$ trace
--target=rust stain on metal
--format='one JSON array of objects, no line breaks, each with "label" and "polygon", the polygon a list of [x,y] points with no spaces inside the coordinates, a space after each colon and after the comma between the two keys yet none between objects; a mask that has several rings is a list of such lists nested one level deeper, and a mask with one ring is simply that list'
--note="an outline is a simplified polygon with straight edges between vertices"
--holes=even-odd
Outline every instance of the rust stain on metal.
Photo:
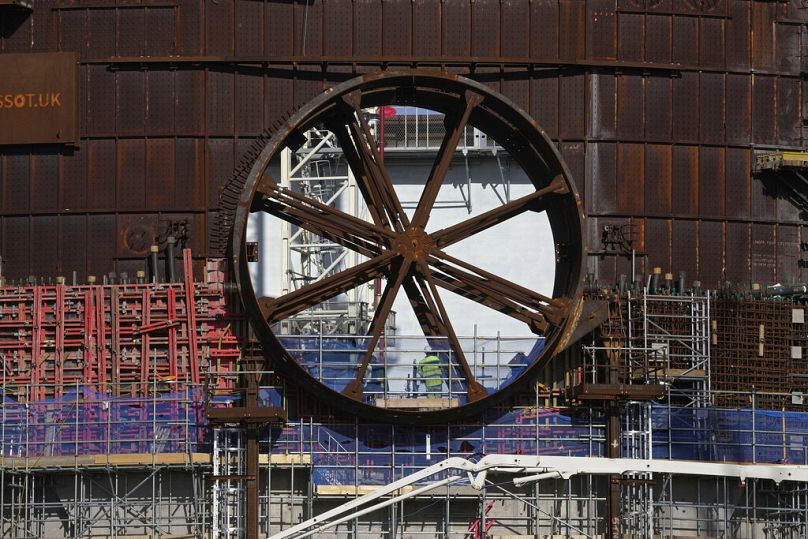
[{"label": "rust stain on metal", "polygon": [[0,145],[51,143],[75,143],[78,138],[78,65],[75,53],[22,53],[0,55],[0,125]]}]

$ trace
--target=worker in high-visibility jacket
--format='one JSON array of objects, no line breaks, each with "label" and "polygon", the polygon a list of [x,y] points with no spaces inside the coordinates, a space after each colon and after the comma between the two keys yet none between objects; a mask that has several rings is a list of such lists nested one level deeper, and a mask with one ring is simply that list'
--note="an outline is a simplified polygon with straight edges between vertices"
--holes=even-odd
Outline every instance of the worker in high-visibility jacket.
[{"label": "worker in high-visibility jacket", "polygon": [[425,357],[420,360],[418,364],[420,376],[424,385],[427,396],[442,393],[443,377],[443,371],[440,358],[427,349],[425,352]]}]

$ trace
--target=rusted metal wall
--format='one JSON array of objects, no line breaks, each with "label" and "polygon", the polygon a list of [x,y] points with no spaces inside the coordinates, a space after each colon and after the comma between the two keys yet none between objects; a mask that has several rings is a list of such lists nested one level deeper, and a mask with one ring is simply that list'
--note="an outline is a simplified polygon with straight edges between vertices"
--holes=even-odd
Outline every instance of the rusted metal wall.
[{"label": "rusted metal wall", "polygon": [[[802,147],[803,90],[800,78],[804,23],[808,15],[800,0],[329,0],[293,1],[217,0],[37,0],[32,16],[0,16],[0,51],[76,51],[80,56],[81,140],[76,150],[56,147],[0,147],[0,248],[8,277],[76,272],[80,274],[141,269],[145,248],[138,231],[160,229],[168,220],[187,219],[196,256],[212,254],[207,238],[214,223],[219,190],[255,137],[279,118],[337,81],[391,63],[449,68],[482,79],[529,111],[558,143],[586,199],[590,244],[598,251],[602,225],[632,223],[637,251],[649,253],[637,272],[656,266],[713,284],[720,279],[775,281],[808,279],[802,267],[804,232],[798,211],[774,185],[764,185],[750,174],[754,150]],[[592,259],[602,281],[630,272],[627,258]]]}]

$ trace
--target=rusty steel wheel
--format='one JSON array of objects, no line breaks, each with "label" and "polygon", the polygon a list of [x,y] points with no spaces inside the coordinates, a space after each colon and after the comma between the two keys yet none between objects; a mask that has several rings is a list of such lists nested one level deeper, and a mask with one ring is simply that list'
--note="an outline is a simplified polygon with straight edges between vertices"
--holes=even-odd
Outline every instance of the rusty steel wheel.
[{"label": "rusty steel wheel", "polygon": [[[526,381],[569,340],[581,304],[580,295],[583,254],[581,205],[568,169],[553,144],[536,123],[510,101],[480,83],[452,74],[419,70],[393,70],[369,74],[338,85],[309,102],[273,134],[249,172],[235,215],[232,236],[232,255],[238,287],[256,333],[278,369],[334,404],[374,419],[400,421],[449,420],[466,411],[479,410],[518,388],[519,382],[489,391],[474,377],[442,300],[440,290],[449,291],[520,321],[546,340],[541,354],[516,380]],[[445,337],[458,373],[462,373],[466,396],[459,405],[448,409],[411,411],[377,407],[362,400],[362,383],[396,295],[403,289],[426,337]],[[272,330],[273,324],[381,276],[387,280],[367,334],[368,346],[357,362],[355,376],[339,391],[325,386],[307,373]],[[245,248],[245,233],[250,212],[266,212],[318,236],[359,253],[366,261],[276,298],[257,297],[249,274]],[[426,225],[466,125],[474,126],[493,138],[524,171],[535,191],[431,234],[426,232]],[[408,217],[400,202],[362,109],[388,105],[421,107],[444,114],[445,135],[412,217]],[[526,212],[546,212],[555,246],[554,253],[535,253],[538,259],[555,261],[555,278],[551,298],[446,253],[446,247]],[[307,129],[323,125],[335,134],[369,211],[371,221],[360,219],[280,185],[267,171],[270,162],[285,147],[298,147]]]}]

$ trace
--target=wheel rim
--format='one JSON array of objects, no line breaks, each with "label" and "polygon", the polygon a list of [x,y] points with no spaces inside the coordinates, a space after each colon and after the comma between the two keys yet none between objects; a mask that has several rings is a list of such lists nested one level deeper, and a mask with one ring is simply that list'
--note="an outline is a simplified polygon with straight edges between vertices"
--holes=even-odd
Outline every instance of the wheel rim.
[{"label": "wheel rim", "polygon": [[[231,240],[235,275],[242,299],[259,340],[277,368],[311,390],[328,395],[328,403],[379,420],[418,422],[441,421],[480,409],[513,392],[563,346],[571,333],[580,304],[583,252],[581,204],[569,172],[557,150],[537,124],[503,96],[474,81],[450,74],[417,70],[400,70],[375,73],[345,82],[312,100],[276,131],[255,162],[246,181],[235,216]],[[426,338],[444,336],[466,388],[461,406],[432,411],[385,410],[362,401],[362,384],[396,296],[401,290],[410,299]],[[368,332],[368,344],[355,369],[356,375],[337,392],[314,380],[273,333],[272,324],[379,276],[388,278]],[[367,261],[277,298],[257,297],[249,274],[245,250],[245,233],[250,212],[266,212],[363,255]],[[449,227],[428,234],[425,229],[451,160],[466,126],[471,124],[494,138],[520,166],[535,188],[534,192]],[[523,322],[546,341],[542,352],[515,381],[490,392],[477,379],[463,351],[441,298],[441,291],[455,293]],[[446,247],[527,211],[546,211],[555,244],[555,278],[552,296],[542,295],[444,252]],[[411,220],[404,212],[361,109],[392,104],[423,107],[445,114],[446,133]],[[310,127],[324,124],[335,133],[367,206],[373,222],[364,221],[282,187],[266,172],[271,160]]]}]

